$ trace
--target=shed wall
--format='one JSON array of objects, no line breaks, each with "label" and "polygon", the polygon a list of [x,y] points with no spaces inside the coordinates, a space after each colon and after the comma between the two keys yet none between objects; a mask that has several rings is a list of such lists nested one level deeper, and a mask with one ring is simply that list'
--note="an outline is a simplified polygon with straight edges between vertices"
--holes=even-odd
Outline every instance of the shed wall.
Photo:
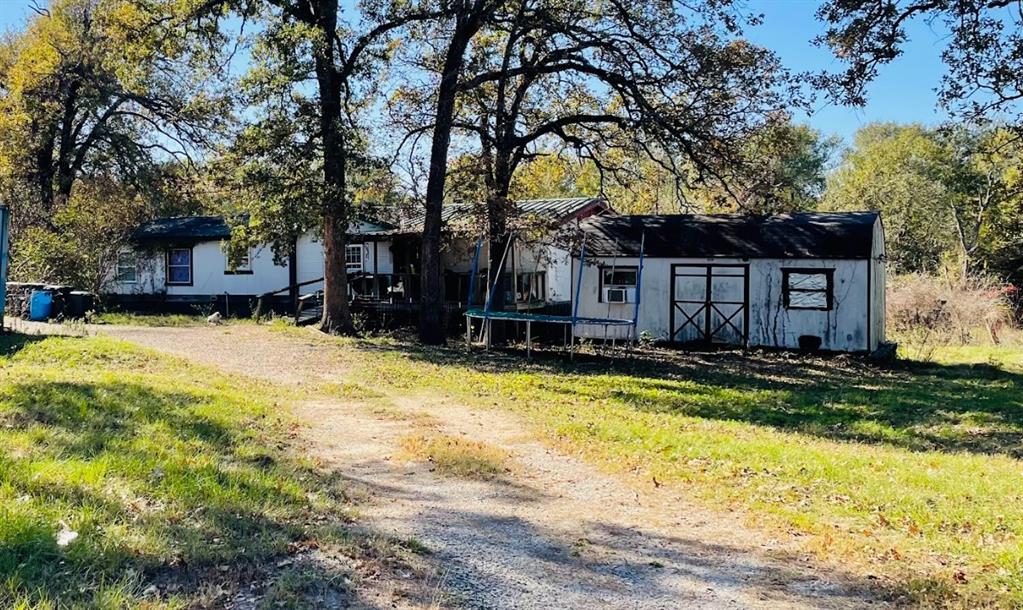
[{"label": "shed wall", "polygon": [[[637,333],[649,332],[657,340],[670,340],[672,297],[671,291],[672,265],[697,265],[720,264],[749,266],[748,335],[749,346],[798,348],[800,335],[821,336],[823,349],[839,351],[862,351],[870,348],[867,338],[869,297],[866,260],[781,259],[668,258],[644,260]],[[782,292],[783,268],[817,268],[834,270],[834,303],[832,309],[826,311],[785,309]],[[611,266],[611,258],[588,259],[584,268],[578,314],[583,317],[632,319],[634,303],[610,304],[598,300],[600,265]],[[579,326],[575,335],[582,337],[603,338],[605,331],[603,326]],[[609,327],[607,337],[627,338],[632,329],[625,327]],[[637,258],[617,258],[616,266],[637,266]],[[578,272],[578,258],[573,260],[573,275]]]},{"label": "shed wall", "polygon": [[886,326],[886,274],[885,267],[886,249],[882,222],[879,218],[875,225],[870,264],[871,278],[871,305],[870,322],[871,326],[870,339],[870,351],[875,350],[883,342],[887,340],[885,332]]}]

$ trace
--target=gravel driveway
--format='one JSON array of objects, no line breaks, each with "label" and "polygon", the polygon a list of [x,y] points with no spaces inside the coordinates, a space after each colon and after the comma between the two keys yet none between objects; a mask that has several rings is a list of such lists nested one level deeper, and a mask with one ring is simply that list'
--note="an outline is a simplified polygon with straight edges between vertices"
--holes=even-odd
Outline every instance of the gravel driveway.
[{"label": "gravel driveway", "polygon": [[[479,410],[438,396],[387,396],[392,411],[428,415],[445,434],[463,435],[504,449],[514,456],[514,473],[495,481],[457,479],[434,474],[428,464],[403,462],[395,457],[397,439],[410,431],[410,421],[377,415],[367,404],[316,395],[296,405],[296,412],[306,424],[305,436],[316,457],[348,479],[364,501],[360,521],[375,530],[417,540],[429,550],[440,605],[473,608],[844,608],[889,605],[871,594],[871,586],[836,567],[824,567],[798,550],[798,541],[773,539],[744,525],[740,516],[707,511],[664,489],[643,490],[537,442],[514,416],[492,410]],[[344,350],[311,334],[308,339],[276,333],[259,326],[237,325],[220,327],[150,328],[103,327],[98,331],[226,370],[304,388],[304,397],[320,383],[343,381],[348,362]],[[396,594],[392,604],[397,607],[416,605]]]}]

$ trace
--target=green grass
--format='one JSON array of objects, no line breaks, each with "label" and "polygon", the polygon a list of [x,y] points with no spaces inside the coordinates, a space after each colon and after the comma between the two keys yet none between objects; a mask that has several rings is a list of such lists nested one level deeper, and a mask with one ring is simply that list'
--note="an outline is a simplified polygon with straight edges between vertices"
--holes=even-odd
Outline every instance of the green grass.
[{"label": "green grass", "polygon": [[[274,389],[249,380],[244,382],[105,338],[48,338],[0,335],[0,608],[166,608],[206,607],[221,604],[236,590],[267,585],[278,598],[286,592],[290,607],[310,607],[292,603],[304,590],[320,598],[324,589],[345,592],[335,586],[345,574],[327,573],[310,585],[308,573],[275,574],[274,565],[307,547],[344,555],[356,554],[360,543],[344,527],[349,517],[341,484],[292,457],[290,445],[294,433],[291,423],[281,415]],[[64,528],[78,533],[77,539],[65,546],[58,545],[57,534]]]},{"label": "green grass", "polygon": [[943,364],[969,364],[990,365],[994,367],[1023,372],[1023,348],[1001,345],[965,345],[943,347],[936,351],[933,358],[936,362]]},{"label": "green grass", "polygon": [[197,326],[207,324],[206,317],[198,314],[193,315],[177,314],[143,314],[112,312],[98,314],[89,322],[97,324],[156,327],[172,327]]},{"label": "green grass", "polygon": [[551,359],[528,364],[520,358],[440,349],[418,349],[396,343],[340,341],[341,349],[361,352],[364,363],[359,383],[395,393],[444,394],[480,407],[509,409],[528,417],[540,435],[612,470],[677,486],[709,506],[741,510],[762,527],[799,533],[811,551],[890,587],[893,592],[922,606],[977,607],[1023,607],[1023,372],[1018,349],[992,348],[985,352],[945,350],[941,363],[903,363],[885,368],[848,358],[802,359],[786,355],[661,353],[631,360]]},{"label": "green grass", "polygon": [[[207,315],[195,314],[147,314],[116,312],[106,312],[97,315],[90,319],[90,323],[109,325],[156,327],[175,327],[204,326],[208,324]],[[222,319],[221,324],[257,324],[255,319],[244,317],[229,317]],[[289,318],[273,317],[269,323],[279,325],[293,325]]]}]

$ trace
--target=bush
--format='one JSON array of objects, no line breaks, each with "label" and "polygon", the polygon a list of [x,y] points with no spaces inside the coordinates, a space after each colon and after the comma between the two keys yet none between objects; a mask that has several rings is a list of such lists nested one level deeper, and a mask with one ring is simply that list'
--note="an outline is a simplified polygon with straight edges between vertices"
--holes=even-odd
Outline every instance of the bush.
[{"label": "bush", "polygon": [[990,277],[978,276],[958,280],[922,274],[909,274],[895,277],[889,283],[887,298],[887,325],[892,334],[907,346],[918,350],[918,356],[928,357],[935,348],[942,345],[971,343],[987,338],[997,345],[1003,332],[1013,324],[1008,297],[1012,287],[1004,285]]},{"label": "bush", "polygon": [[37,282],[69,285],[99,294],[112,277],[111,273],[118,253],[128,242],[129,235],[149,214],[147,203],[138,193],[109,179],[94,178],[79,183],[69,200],[56,210],[49,226],[29,226],[20,231],[12,242],[10,276],[13,281]]}]

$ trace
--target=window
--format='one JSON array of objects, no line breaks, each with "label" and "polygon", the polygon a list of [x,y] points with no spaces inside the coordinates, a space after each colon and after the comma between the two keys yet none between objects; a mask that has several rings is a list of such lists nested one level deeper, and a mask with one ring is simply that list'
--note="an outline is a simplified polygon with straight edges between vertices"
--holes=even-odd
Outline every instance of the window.
[{"label": "window", "polygon": [[791,309],[829,310],[833,307],[833,269],[783,269],[783,289],[784,307]]},{"label": "window", "polygon": [[354,244],[352,245],[347,245],[345,258],[346,264],[346,271],[350,273],[363,271],[363,246],[360,244]]},{"label": "window", "polygon": [[115,282],[126,284],[134,284],[138,282],[138,268],[137,261],[133,253],[127,252],[123,252],[118,254],[116,265],[115,278]]},{"label": "window", "polygon": [[[546,272],[524,272],[516,274],[514,287],[512,283],[512,277],[510,273],[502,274],[503,284],[505,291],[505,303],[536,303],[543,302],[546,298]],[[482,279],[483,283],[486,286],[486,279]]]},{"label": "window", "polygon": [[600,267],[600,288],[598,296],[600,302],[612,302],[617,303],[634,302],[637,283],[638,271],[637,267],[628,267],[614,266],[614,267]]},{"label": "window", "polygon": [[228,257],[227,262],[228,267],[225,271],[225,274],[252,274],[251,261],[251,252],[247,252],[241,256],[237,264],[232,269],[230,266],[230,260]]},{"label": "window", "polygon": [[602,270],[602,280],[604,287],[613,287],[617,288],[630,287],[635,287],[637,282],[637,268],[633,267],[616,267],[612,268],[604,267]]},{"label": "window", "polygon": [[516,289],[516,300],[519,302],[528,302],[532,303],[545,301],[546,295],[546,272],[528,272],[518,274]]},{"label": "window", "polygon": [[191,248],[173,248],[168,251],[167,256],[167,284],[172,285],[192,285],[192,252]]}]

